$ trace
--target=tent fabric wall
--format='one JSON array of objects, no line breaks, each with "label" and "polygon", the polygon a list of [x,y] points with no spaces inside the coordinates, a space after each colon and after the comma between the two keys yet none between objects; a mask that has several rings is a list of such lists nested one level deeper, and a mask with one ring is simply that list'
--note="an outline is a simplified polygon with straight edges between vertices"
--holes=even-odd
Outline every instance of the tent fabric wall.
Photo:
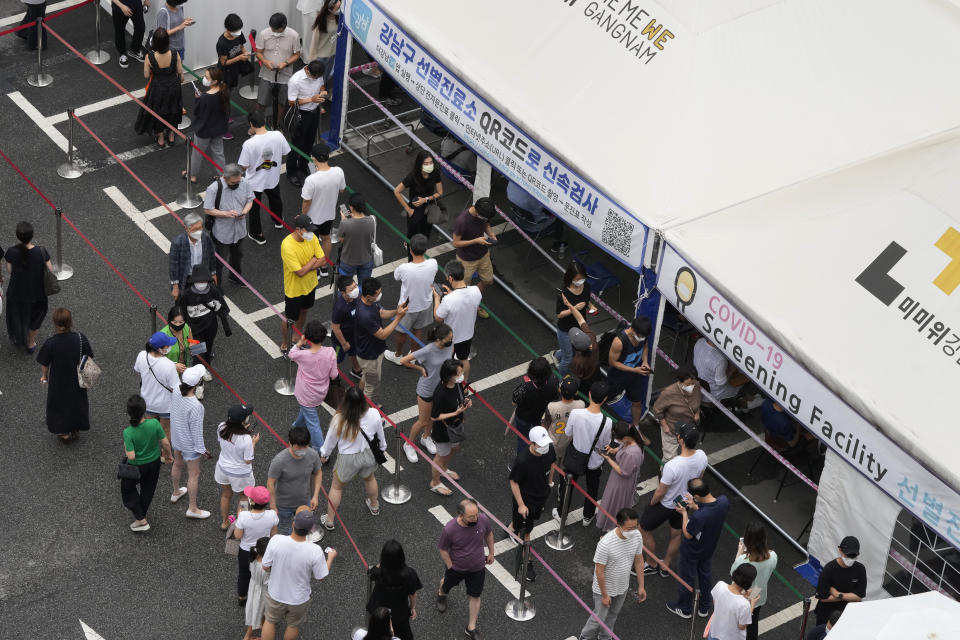
[{"label": "tent fabric wall", "polygon": [[843,536],[854,535],[859,539],[861,547],[859,561],[865,565],[868,583],[867,598],[874,599],[890,597],[882,587],[890,542],[900,507],[833,452],[828,450],[820,483],[813,523],[807,545],[808,551],[824,565],[839,554],[837,548]]}]

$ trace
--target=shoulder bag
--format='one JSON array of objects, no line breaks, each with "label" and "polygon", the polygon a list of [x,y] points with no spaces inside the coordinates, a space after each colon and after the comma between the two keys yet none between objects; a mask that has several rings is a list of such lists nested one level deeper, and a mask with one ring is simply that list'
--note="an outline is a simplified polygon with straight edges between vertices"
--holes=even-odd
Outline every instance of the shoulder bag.
[{"label": "shoulder bag", "polygon": [[56,276],[46,265],[46,259],[43,266],[43,280],[44,292],[46,296],[54,295],[61,291],[61,287]]},{"label": "shoulder bag", "polygon": [[361,427],[360,432],[361,434],[367,442],[375,460],[378,466],[386,463],[387,459],[384,451],[380,447],[379,438],[378,434],[375,434],[372,439],[365,434]]},{"label": "shoulder bag", "polygon": [[231,522],[225,534],[225,542],[224,553],[228,555],[236,556],[239,554],[240,546],[240,541],[234,537],[235,527],[235,521]]},{"label": "shoulder bag", "polygon": [[118,465],[117,478],[121,480],[129,480],[138,481],[141,479],[141,475],[139,466],[130,463],[128,458],[124,456]]},{"label": "shoulder bag", "polygon": [[80,343],[80,360],[77,368],[78,382],[80,389],[92,389],[96,384],[102,372],[99,366],[92,357],[85,356],[83,352],[83,335],[78,332]]},{"label": "shoulder bag", "polygon": [[327,393],[323,402],[336,411],[341,404],[345,396],[345,390],[339,377],[334,379],[330,380]]},{"label": "shoulder bag", "polygon": [[283,125],[291,138],[295,138],[299,132],[302,122],[302,116],[299,104],[295,99],[292,107],[288,108],[283,120]]},{"label": "shoulder bag", "polygon": [[384,262],[384,255],[382,250],[378,245],[376,241],[376,217],[370,216],[374,223],[374,230],[373,239],[371,243],[371,249],[373,257],[373,261],[374,267],[382,266]]},{"label": "shoulder bag", "polygon": [[444,206],[436,202],[427,206],[426,211],[426,218],[428,223],[434,225],[442,225],[448,223],[448,214],[445,206]]},{"label": "shoulder bag", "polygon": [[605,415],[601,421],[589,450],[585,453],[580,451],[574,446],[568,446],[564,458],[564,471],[575,476],[580,476],[586,473],[588,468],[589,459],[597,444],[607,419]]},{"label": "shoulder bag", "polygon": [[169,392],[172,393],[173,389],[163,384],[156,375],[152,368],[152,366],[149,360],[149,353],[145,354],[147,365],[148,365],[148,369],[153,376],[157,382],[162,387]]},{"label": "shoulder bag", "polygon": [[[453,444],[466,441],[465,430],[463,424],[464,420],[462,414],[443,422],[448,432],[449,442]],[[462,386],[458,383],[456,387],[458,394],[458,406],[464,405],[465,399]]]}]

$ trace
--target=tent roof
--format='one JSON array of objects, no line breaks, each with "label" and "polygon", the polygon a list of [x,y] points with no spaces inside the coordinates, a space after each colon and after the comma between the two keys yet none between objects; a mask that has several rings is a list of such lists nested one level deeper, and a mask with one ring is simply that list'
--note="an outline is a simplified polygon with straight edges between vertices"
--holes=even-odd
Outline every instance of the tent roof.
[{"label": "tent roof", "polygon": [[[950,129],[960,113],[960,85],[953,76],[960,65],[960,9],[942,0],[917,0],[907,5],[891,0],[738,0],[525,0],[491,0],[458,10],[458,3],[437,4],[435,0],[374,0],[407,32],[528,134],[563,158],[651,228],[660,229]],[[641,34],[651,20],[664,27],[652,38]]]}]

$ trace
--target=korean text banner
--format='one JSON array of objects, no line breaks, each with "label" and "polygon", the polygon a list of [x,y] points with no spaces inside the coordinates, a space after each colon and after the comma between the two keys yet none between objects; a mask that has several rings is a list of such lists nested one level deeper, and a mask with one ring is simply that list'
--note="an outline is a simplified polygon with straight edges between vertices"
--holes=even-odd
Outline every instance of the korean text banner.
[{"label": "korean text banner", "polygon": [[566,223],[577,229],[617,259],[635,269],[641,268],[647,231],[643,224],[500,114],[402,30],[370,0],[351,0],[346,3],[348,28],[373,59],[455,136],[475,151],[511,181],[520,185]]},{"label": "korean text banner", "polygon": [[792,414],[795,419],[860,473],[956,547],[960,549],[960,496],[864,419],[779,347],[718,292],[671,247],[667,245],[660,270],[658,287],[669,302],[682,312],[698,331],[715,345],[766,394]]}]

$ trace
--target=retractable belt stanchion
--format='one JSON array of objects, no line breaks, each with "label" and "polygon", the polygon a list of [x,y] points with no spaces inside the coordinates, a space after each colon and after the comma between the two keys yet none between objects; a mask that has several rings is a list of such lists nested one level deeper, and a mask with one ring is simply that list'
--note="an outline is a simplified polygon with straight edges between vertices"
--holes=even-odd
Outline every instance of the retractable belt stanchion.
[{"label": "retractable belt stanchion", "polygon": [[192,170],[192,149],[194,137],[191,135],[186,138],[186,167],[187,181],[186,192],[177,199],[176,204],[182,208],[187,209],[197,208],[202,203],[202,199],[193,193]]},{"label": "retractable belt stanchion", "polygon": [[806,596],[803,600],[803,609],[801,617],[800,632],[798,638],[802,640],[806,637],[807,626],[810,608],[811,608],[811,598]]},{"label": "retractable belt stanchion", "polygon": [[700,589],[694,589],[693,605],[691,611],[691,623],[689,640],[694,640],[696,637],[696,621],[698,616],[700,596]]},{"label": "retractable belt stanchion", "polygon": [[69,123],[69,131],[68,146],[66,156],[66,161],[58,167],[57,172],[60,177],[67,179],[75,179],[81,177],[82,173],[77,166],[76,162],[75,145],[75,134],[74,111],[72,108],[67,111]]},{"label": "retractable belt stanchion", "polygon": [[[285,357],[287,361],[287,374],[285,378],[281,378],[276,381],[274,385],[274,389],[278,394],[288,396],[294,395],[294,379],[292,369],[292,360],[287,353]],[[286,319],[289,336],[292,331],[294,323],[293,319]]]},{"label": "retractable belt stanchion", "polygon": [[58,280],[68,280],[74,273],[74,269],[63,261],[62,246],[62,211],[58,206],[55,210],[56,220],[56,260],[53,265],[53,272]]},{"label": "retractable belt stanchion", "polygon": [[102,65],[109,61],[111,57],[109,53],[101,49],[100,31],[101,9],[99,0],[95,0],[93,4],[96,16],[95,21],[95,48],[84,55],[90,62],[96,65]]},{"label": "retractable belt stanchion", "polygon": [[[258,74],[257,66],[254,61],[256,56],[251,51],[251,63],[253,63],[253,70],[250,75],[250,83],[241,87],[238,92],[241,97],[248,100],[253,100],[257,98],[258,93],[256,85]],[[255,39],[257,31],[255,29],[250,31],[250,37]]]},{"label": "retractable belt stanchion", "polygon": [[400,427],[396,426],[396,451],[394,459],[394,478],[392,483],[384,486],[381,492],[381,496],[384,502],[397,505],[406,503],[411,499],[412,493],[408,487],[400,483],[400,461],[403,457],[402,446],[403,440],[400,434]]},{"label": "retractable belt stanchion", "polygon": [[156,304],[151,304],[149,307],[150,318],[151,324],[151,335],[157,332],[157,328],[158,318],[157,314],[158,312],[158,308]]},{"label": "retractable belt stanchion", "polygon": [[563,503],[560,514],[560,522],[558,530],[549,532],[544,538],[547,546],[554,550],[563,551],[571,549],[574,545],[571,537],[565,534],[566,521],[567,519],[572,491],[571,481],[568,478],[564,486],[565,487]]},{"label": "retractable belt stanchion", "polygon": [[526,599],[526,581],[527,565],[529,561],[530,545],[530,541],[525,541],[523,547],[519,579],[520,586],[519,597],[511,600],[505,605],[505,612],[508,617],[515,621],[526,621],[530,620],[535,616],[536,610],[534,604]]},{"label": "retractable belt stanchion", "polygon": [[49,74],[43,72],[43,48],[42,44],[43,28],[43,18],[37,18],[36,22],[37,36],[37,73],[29,75],[27,79],[28,84],[35,87],[44,87],[53,83],[53,77]]}]

